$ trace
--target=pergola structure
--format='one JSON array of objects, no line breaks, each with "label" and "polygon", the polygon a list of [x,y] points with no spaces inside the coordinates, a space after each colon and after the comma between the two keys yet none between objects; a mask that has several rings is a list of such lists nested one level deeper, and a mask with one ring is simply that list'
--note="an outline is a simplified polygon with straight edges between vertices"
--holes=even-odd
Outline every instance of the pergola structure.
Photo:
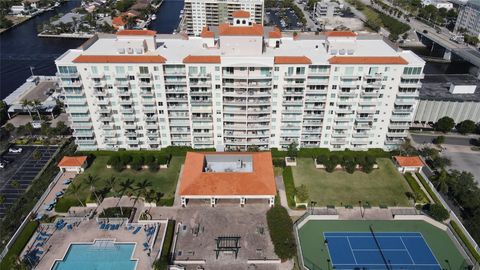
[{"label": "pergola structure", "polygon": [[216,254],[216,258],[217,260],[220,253],[221,252],[233,252],[235,255],[236,260],[238,256],[238,252],[240,248],[240,244],[239,244],[241,236],[220,236],[215,239],[216,243],[216,248],[215,250]]},{"label": "pergola structure", "polygon": [[276,190],[272,160],[270,152],[208,152],[204,153],[194,152],[188,152],[180,181],[180,193],[182,207],[186,207],[188,201],[193,200],[208,200],[213,208],[217,202],[231,200],[238,200],[243,207],[248,200],[269,202],[270,207],[274,205]]}]

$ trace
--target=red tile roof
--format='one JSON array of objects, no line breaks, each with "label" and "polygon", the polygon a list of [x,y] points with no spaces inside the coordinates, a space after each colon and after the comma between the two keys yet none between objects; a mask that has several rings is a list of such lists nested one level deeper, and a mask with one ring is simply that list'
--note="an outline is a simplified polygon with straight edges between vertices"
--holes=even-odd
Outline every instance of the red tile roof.
[{"label": "red tile roof", "polygon": [[114,17],[112,20],[112,25],[117,26],[124,26],[126,23],[126,21],[123,21],[123,17],[121,16],[116,16],[118,17]]},{"label": "red tile roof", "polygon": [[423,167],[424,165],[423,161],[417,156],[394,156],[394,158],[398,165],[402,167]]},{"label": "red tile roof", "polygon": [[250,12],[242,10],[238,10],[233,12],[232,13],[232,17],[239,18],[250,18]]},{"label": "red tile roof", "polygon": [[124,35],[141,36],[155,36],[157,32],[152,30],[122,30],[115,33],[118,35]]},{"label": "red tile roof", "polygon": [[165,63],[166,59],[159,55],[80,55],[72,61],[75,63]]},{"label": "red tile roof", "polygon": [[221,63],[221,57],[212,55],[210,56],[208,55],[200,56],[189,55],[183,59],[183,63]]},{"label": "red tile roof", "polygon": [[397,56],[391,57],[370,57],[350,56],[335,56],[329,59],[329,64],[403,64],[408,64],[408,62],[401,57]]},{"label": "red tile roof", "polygon": [[64,156],[60,162],[59,161],[58,167],[79,167],[83,165],[86,161],[87,160],[87,156]]},{"label": "red tile roof", "polygon": [[277,64],[310,64],[312,63],[310,59],[308,57],[304,56],[275,56],[274,59],[274,63]]},{"label": "red tile roof", "polygon": [[357,34],[351,31],[329,31],[324,34],[328,37],[353,37],[357,36]]},{"label": "red tile roof", "polygon": [[[276,188],[272,163],[271,152],[244,153],[234,153],[230,152],[216,153],[210,153],[188,152],[186,158],[180,182],[180,195],[183,196],[205,195],[209,196],[218,195],[268,195],[275,196],[276,192]],[[252,155],[253,172],[203,172],[205,155]]]},{"label": "red tile roof", "polygon": [[254,24],[250,26],[231,26],[231,25],[227,23],[223,23],[219,25],[219,35],[228,36],[263,36],[263,26],[259,24]]},{"label": "red tile roof", "polygon": [[281,38],[282,36],[281,30],[277,27],[273,27],[275,28],[270,32],[269,33],[269,38]]},{"label": "red tile roof", "polygon": [[214,38],[214,32],[210,31],[209,30],[208,26],[205,26],[202,30],[201,34],[200,32],[200,37],[205,38]]}]

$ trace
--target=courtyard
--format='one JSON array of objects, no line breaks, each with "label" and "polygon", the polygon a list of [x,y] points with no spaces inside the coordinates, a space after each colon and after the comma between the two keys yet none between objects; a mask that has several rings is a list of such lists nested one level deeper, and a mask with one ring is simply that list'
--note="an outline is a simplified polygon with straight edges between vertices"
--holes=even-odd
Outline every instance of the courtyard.
[{"label": "courtyard", "polygon": [[[67,191],[64,197],[67,200],[71,200],[74,204],[77,196],[82,199],[86,199],[90,194],[90,186],[85,182],[89,175],[97,179],[94,185],[96,190],[100,193],[104,192],[106,197],[117,196],[122,182],[131,180],[131,184],[125,195],[130,194],[135,194],[134,190],[139,183],[146,180],[152,185],[148,188],[152,190],[163,194],[159,203],[163,205],[172,205],[174,199],[177,182],[180,172],[181,167],[184,161],[184,157],[172,157],[167,169],[160,169],[156,172],[152,172],[147,169],[143,169],[138,171],[130,169],[125,169],[119,172],[111,168],[106,168],[109,156],[97,156],[92,163],[83,173],[76,176],[73,183],[81,187],[76,195]],[[112,190],[107,183],[111,177],[115,178]]]},{"label": "courtyard", "polygon": [[411,205],[406,194],[410,189],[403,176],[399,173],[394,165],[389,159],[379,158],[377,161],[379,168],[374,170],[369,174],[359,171],[350,174],[342,170],[335,171],[330,173],[322,169],[316,169],[314,163],[314,159],[304,158],[297,158],[297,167],[292,167],[294,181],[296,187],[303,184],[307,186],[310,200],[317,202],[317,206],[325,206],[329,205],[340,206],[357,206],[359,202],[368,203],[373,206],[378,206],[382,205],[391,206],[409,206]]}]

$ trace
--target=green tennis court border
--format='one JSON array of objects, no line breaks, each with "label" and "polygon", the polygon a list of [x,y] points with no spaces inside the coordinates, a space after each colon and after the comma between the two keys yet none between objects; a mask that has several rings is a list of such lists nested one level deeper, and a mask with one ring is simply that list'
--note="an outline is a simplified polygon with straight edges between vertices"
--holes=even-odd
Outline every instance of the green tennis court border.
[{"label": "green tennis court border", "polygon": [[327,259],[330,259],[327,248],[324,243],[323,232],[369,232],[369,225],[373,226],[375,232],[417,232],[421,233],[442,268],[449,270],[462,270],[467,268],[468,264],[446,232],[424,221],[408,220],[389,221],[377,220],[309,220],[302,227],[298,229],[299,246],[301,252],[303,263],[309,270],[328,270],[332,269],[332,264],[328,265]]}]

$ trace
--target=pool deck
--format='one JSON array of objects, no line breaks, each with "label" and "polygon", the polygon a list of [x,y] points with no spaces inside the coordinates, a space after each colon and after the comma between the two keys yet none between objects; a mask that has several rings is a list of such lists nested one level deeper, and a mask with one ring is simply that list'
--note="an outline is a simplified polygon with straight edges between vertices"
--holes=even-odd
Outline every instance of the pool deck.
[{"label": "pool deck", "polygon": [[[83,221],[77,226],[71,230],[64,229],[55,231],[50,225],[49,232],[54,231],[52,235],[47,241],[43,249],[45,251],[39,263],[34,269],[43,269],[47,270],[51,268],[56,260],[61,260],[66,253],[71,243],[88,243],[92,242],[96,239],[115,239],[116,244],[124,242],[131,243],[135,243],[136,245],[133,255],[133,259],[138,259],[136,270],[150,270],[152,265],[160,250],[160,245],[166,226],[161,224],[152,250],[149,257],[148,251],[144,251],[143,243],[147,241],[147,237],[145,232],[142,228],[135,236],[131,231],[126,230],[123,225],[117,230],[100,230],[99,226],[95,220]],[[35,240],[33,236],[27,247],[31,246]]]}]

